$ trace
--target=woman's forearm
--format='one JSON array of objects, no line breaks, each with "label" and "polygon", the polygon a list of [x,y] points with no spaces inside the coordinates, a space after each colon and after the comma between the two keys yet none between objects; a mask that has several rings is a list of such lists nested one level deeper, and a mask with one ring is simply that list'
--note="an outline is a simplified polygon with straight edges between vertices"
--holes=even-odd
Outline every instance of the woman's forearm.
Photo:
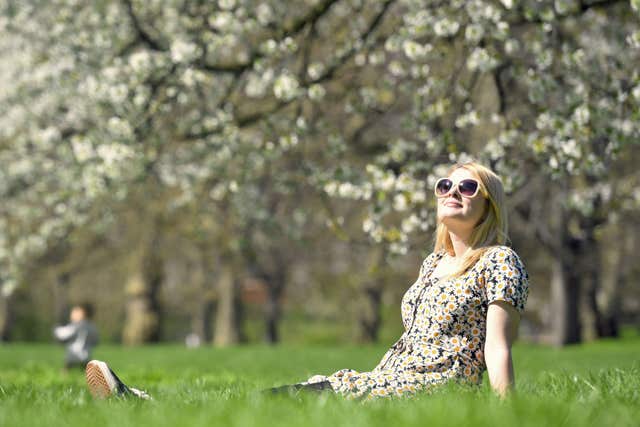
[{"label": "woman's forearm", "polygon": [[509,347],[501,346],[491,347],[485,347],[485,361],[487,366],[487,370],[491,386],[494,391],[502,397],[505,397],[515,386],[515,382],[511,350]]}]

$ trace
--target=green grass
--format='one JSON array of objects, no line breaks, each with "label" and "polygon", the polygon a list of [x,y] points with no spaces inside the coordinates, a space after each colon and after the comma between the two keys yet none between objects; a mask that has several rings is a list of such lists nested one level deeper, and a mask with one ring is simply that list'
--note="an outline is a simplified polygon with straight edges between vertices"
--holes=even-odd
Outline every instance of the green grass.
[{"label": "green grass", "polygon": [[138,348],[101,346],[94,357],[106,360],[127,383],[147,389],[156,399],[151,402],[128,400],[93,401],[84,387],[82,372],[63,374],[60,369],[62,348],[48,345],[17,344],[0,346],[0,426],[97,426],[101,425],[136,426],[335,426],[456,425],[483,426],[640,426],[640,338],[634,336],[617,341],[603,341],[559,350],[523,344],[517,345],[514,350],[518,388],[517,393],[503,402],[490,393],[487,382],[478,390],[449,385],[430,395],[419,395],[413,398],[379,400],[366,403],[346,400],[334,395],[267,396],[256,392],[262,388],[302,380],[314,373],[327,374],[344,367],[365,370],[372,368],[385,350],[384,346],[355,347],[253,346],[225,349],[202,348],[191,351],[177,346],[153,346]]}]

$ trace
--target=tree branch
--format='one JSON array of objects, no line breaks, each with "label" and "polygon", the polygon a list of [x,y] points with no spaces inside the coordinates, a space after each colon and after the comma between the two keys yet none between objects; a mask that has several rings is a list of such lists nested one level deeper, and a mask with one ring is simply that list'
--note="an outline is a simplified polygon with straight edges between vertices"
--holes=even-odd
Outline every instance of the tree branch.
[{"label": "tree branch", "polygon": [[[354,45],[334,62],[331,66],[327,68],[323,74],[315,79],[309,81],[302,85],[303,88],[307,88],[313,84],[320,83],[330,79],[334,76],[338,69],[345,65],[348,60],[353,57],[358,49]],[[239,127],[244,127],[252,124],[260,120],[269,115],[281,110],[295,100],[281,101],[273,108],[251,114],[236,121]],[[374,32],[381,24],[385,15],[391,6],[397,0],[386,0],[381,9],[372,20],[368,27],[362,35],[363,44],[367,44],[368,40]]]},{"label": "tree branch", "polygon": [[[601,1],[597,1],[590,3],[580,2],[578,9],[565,15],[558,16],[558,19],[562,19],[570,17],[574,17],[582,15],[590,9],[605,9],[609,7],[614,6],[620,3],[628,3],[628,0],[603,0]],[[549,22],[544,20],[540,16],[536,16],[530,19],[522,16],[513,21],[507,21],[511,26],[515,26],[531,24],[543,24]]]},{"label": "tree branch", "polygon": [[[166,47],[162,46],[160,43],[153,39],[147,31],[143,29],[139,19],[136,15],[133,7],[132,0],[123,0],[125,6],[130,19],[137,34],[139,39],[151,49],[157,51],[166,51]],[[128,49],[131,46],[127,46]]]},{"label": "tree branch", "polygon": [[[297,35],[308,25],[315,25],[328,11],[332,5],[341,0],[326,0],[312,9],[308,14],[296,21],[287,28],[284,28],[282,32],[278,37],[278,41]],[[251,54],[247,62],[234,64],[207,64],[203,58],[198,67],[209,72],[227,73],[231,73],[236,75],[240,75],[245,71],[252,68],[256,61],[265,56],[260,51],[254,50]]]}]

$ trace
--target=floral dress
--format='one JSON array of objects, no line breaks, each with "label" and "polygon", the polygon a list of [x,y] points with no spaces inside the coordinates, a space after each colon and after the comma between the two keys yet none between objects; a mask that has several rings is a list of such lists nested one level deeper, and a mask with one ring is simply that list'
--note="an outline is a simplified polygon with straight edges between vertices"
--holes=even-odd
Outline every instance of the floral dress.
[{"label": "floral dress", "polygon": [[438,262],[445,255],[444,251],[431,253],[422,264],[418,279],[403,296],[401,311],[405,331],[397,342],[390,348],[376,367],[371,372],[360,372],[350,369],[342,369],[327,377],[318,375],[310,378],[308,382],[329,381],[333,390],[349,398],[370,398],[402,395],[430,389],[453,379],[473,384],[481,384],[483,372],[486,368],[483,352],[486,333],[486,317],[489,303],[499,300],[512,304],[519,312],[523,312],[528,294],[528,275],[518,255],[507,246],[494,246],[487,250],[474,266],[459,277],[441,281],[431,277]]}]

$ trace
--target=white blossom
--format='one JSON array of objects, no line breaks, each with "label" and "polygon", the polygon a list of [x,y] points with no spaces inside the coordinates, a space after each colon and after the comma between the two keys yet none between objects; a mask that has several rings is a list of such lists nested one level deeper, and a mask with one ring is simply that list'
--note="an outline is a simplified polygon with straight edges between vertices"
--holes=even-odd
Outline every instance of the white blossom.
[{"label": "white blossom", "polygon": [[363,221],[362,227],[364,232],[366,233],[370,233],[374,228],[375,224],[373,220],[369,217],[366,217]]},{"label": "white blossom", "polygon": [[171,58],[174,63],[185,63],[190,62],[197,58],[200,53],[200,49],[195,43],[181,39],[177,39],[172,43],[170,48]]},{"label": "white blossom", "polygon": [[354,184],[347,182],[343,182],[345,183],[341,183],[338,187],[338,194],[340,197],[347,198],[357,198],[355,197],[358,193],[357,187],[353,185]]},{"label": "white blossom", "polygon": [[472,52],[469,56],[467,60],[467,66],[471,71],[477,70],[485,72],[493,69],[498,65],[498,61],[493,57],[489,54],[487,50],[483,48],[477,47]]},{"label": "white blossom", "polygon": [[325,89],[322,85],[318,84],[314,84],[309,87],[307,92],[310,99],[314,101],[321,101],[324,97],[326,93]]},{"label": "white blossom", "polygon": [[498,139],[491,139],[485,147],[485,153],[488,154],[489,158],[493,160],[497,160],[504,156],[505,153],[503,145],[499,143]]},{"label": "white blossom", "polygon": [[384,47],[387,52],[392,53],[399,51],[403,45],[401,38],[396,36],[391,36],[393,37],[388,37],[385,43]]},{"label": "white blossom", "polygon": [[130,125],[127,121],[115,116],[109,119],[107,123],[107,127],[110,133],[115,136],[120,138],[127,139],[131,138],[133,135],[133,131]]},{"label": "white blossom", "polygon": [[233,9],[236,5],[236,0],[218,0],[218,4],[221,9],[224,10],[229,10]]},{"label": "white blossom", "polygon": [[322,73],[325,71],[325,67],[323,63],[319,62],[314,62],[309,65],[307,69],[307,73],[311,79],[316,80],[321,77]]},{"label": "white blossom", "polygon": [[392,242],[389,246],[389,248],[390,252],[399,255],[406,255],[408,251],[408,249],[406,245],[396,242]]},{"label": "white blossom", "polygon": [[108,94],[111,101],[115,104],[120,104],[124,102],[128,96],[129,90],[128,86],[125,84],[116,84],[118,85],[110,86]]},{"label": "white blossom", "polygon": [[330,196],[334,196],[337,195],[338,191],[338,183],[334,181],[329,181],[331,182],[326,183],[323,188],[326,193]]},{"label": "white blossom", "polygon": [[560,15],[564,15],[574,10],[579,6],[577,2],[577,0],[555,0],[554,3],[554,7],[556,12]]},{"label": "white blossom", "polygon": [[16,290],[17,286],[17,281],[16,281],[12,279],[5,279],[0,290],[3,297],[5,297],[5,298],[9,296]]},{"label": "white blossom", "polygon": [[369,53],[368,60],[369,64],[374,65],[372,66],[380,65],[384,63],[386,59],[386,56],[384,52],[379,51],[375,51],[370,54]]},{"label": "white blossom", "polygon": [[520,48],[520,45],[517,39],[509,39],[505,42],[504,46],[505,52],[510,55],[512,55],[516,53]]},{"label": "white blossom", "polygon": [[634,128],[633,122],[631,120],[627,119],[619,120],[621,119],[616,119],[613,123],[614,128],[618,129],[622,134],[626,136],[630,136],[633,132]]},{"label": "white blossom", "polygon": [[493,36],[501,40],[503,40],[507,37],[509,36],[509,31],[510,27],[508,23],[504,21],[499,21],[496,25],[497,33]]},{"label": "white blossom", "polygon": [[298,135],[294,133],[291,133],[291,134],[280,136],[278,140],[279,145],[284,149],[289,149],[296,146],[298,144],[299,140]]},{"label": "white blossom", "polygon": [[382,180],[376,181],[376,183],[381,190],[386,191],[391,191],[395,186],[395,176],[391,173],[386,173],[382,176]]},{"label": "white blossom", "polygon": [[50,144],[59,141],[61,137],[60,131],[56,128],[52,126],[47,127],[47,128],[39,130],[36,136],[37,140],[44,144]]},{"label": "white blossom", "polygon": [[151,64],[151,57],[148,51],[144,50],[140,50],[132,54],[129,58],[129,64],[134,72],[146,72],[150,68]]},{"label": "white blossom", "polygon": [[514,0],[500,0],[500,1],[506,9],[510,10],[513,6],[514,4]]},{"label": "white blossom", "polygon": [[194,87],[198,79],[197,73],[191,68],[187,68],[187,70],[186,68],[182,74],[181,79],[181,80],[184,85],[189,88]]},{"label": "white blossom", "polygon": [[414,61],[418,59],[424,58],[427,53],[432,49],[432,46],[429,44],[422,45],[412,40],[405,40],[402,44],[402,48],[406,56],[410,59]]},{"label": "white blossom", "polygon": [[426,201],[426,194],[424,190],[415,190],[411,195],[412,202],[418,204],[418,203],[422,203]]},{"label": "white blossom", "polygon": [[208,21],[211,26],[216,29],[220,31],[226,31],[231,30],[232,26],[235,24],[235,20],[234,15],[230,12],[218,12],[210,17]]},{"label": "white blossom", "polygon": [[473,43],[477,43],[483,38],[484,34],[484,29],[481,25],[477,24],[471,24],[466,27],[465,32],[465,39]]},{"label": "white blossom", "polygon": [[578,158],[580,155],[580,150],[578,145],[575,139],[574,140],[573,138],[566,141],[565,142],[562,146],[562,150],[564,154],[571,157]]},{"label": "white blossom", "polygon": [[401,225],[401,229],[403,233],[409,234],[413,232],[414,230],[420,226],[422,221],[421,221],[417,215],[413,214],[411,214],[411,215],[403,220]]},{"label": "white blossom", "polygon": [[273,69],[269,68],[260,73],[253,73],[249,75],[245,89],[245,94],[252,98],[257,98],[265,96],[268,87],[273,81],[274,77],[274,73]]},{"label": "white blossom", "polygon": [[400,211],[404,211],[407,209],[408,205],[407,197],[403,194],[396,194],[393,199],[393,208],[397,211],[402,212]]},{"label": "white blossom", "polygon": [[104,163],[108,166],[116,165],[132,157],[133,157],[133,152],[130,147],[125,146],[121,144],[100,144],[96,150],[97,156],[101,158]]},{"label": "white blossom", "polygon": [[590,114],[588,106],[583,104],[576,108],[573,114],[573,119],[578,125],[583,126],[587,124],[589,122]]},{"label": "white blossom", "polygon": [[455,121],[455,126],[458,128],[464,128],[464,127],[476,125],[479,121],[478,113],[474,110],[468,112],[457,117]]},{"label": "white blossom", "polygon": [[274,94],[276,98],[281,99],[287,101],[293,99],[298,95],[299,87],[299,83],[295,77],[289,74],[283,74],[276,79],[274,83]]},{"label": "white blossom", "polygon": [[637,30],[628,35],[625,39],[628,45],[635,49],[640,49],[640,30]]},{"label": "white blossom", "polygon": [[96,154],[90,141],[84,138],[78,137],[80,136],[75,136],[71,141],[72,148],[77,161],[80,162],[84,162],[92,158]]},{"label": "white blossom", "polygon": [[273,11],[269,4],[262,2],[256,7],[256,15],[259,23],[263,26],[265,26],[272,22],[274,19]]},{"label": "white blossom", "polygon": [[266,55],[271,55],[275,53],[278,48],[278,44],[275,40],[271,39],[268,39],[260,45],[260,51]]},{"label": "white blossom", "polygon": [[460,25],[459,23],[448,18],[444,18],[437,21],[433,27],[434,31],[437,36],[442,37],[453,36],[458,32]]},{"label": "white blossom", "polygon": [[402,64],[398,61],[395,60],[390,62],[388,67],[389,69],[390,74],[396,77],[402,77],[406,75],[406,72]]}]

